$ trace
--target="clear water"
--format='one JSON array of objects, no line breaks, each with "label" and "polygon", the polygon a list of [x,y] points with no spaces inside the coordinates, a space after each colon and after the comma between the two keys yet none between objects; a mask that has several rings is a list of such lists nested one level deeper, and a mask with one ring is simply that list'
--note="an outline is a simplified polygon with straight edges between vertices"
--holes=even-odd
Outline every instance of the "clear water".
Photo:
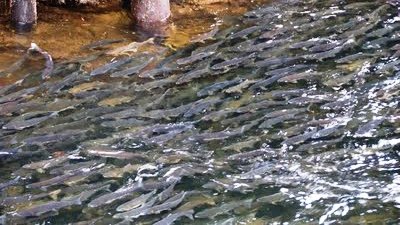
[{"label": "clear water", "polygon": [[[21,81],[4,87],[0,101],[0,121],[2,125],[0,144],[1,195],[3,219],[9,223],[88,224],[151,224],[184,211],[188,215],[178,218],[177,224],[395,224],[399,221],[399,85],[398,58],[399,18],[395,7],[374,1],[344,1],[304,2],[272,2],[233,20],[214,34],[210,33],[200,42],[190,44],[173,52],[163,51],[169,38],[154,41],[165,45],[146,43],[141,46],[145,50],[126,54],[57,62],[49,80],[40,80],[41,70],[36,70]],[[121,212],[122,204],[151,191],[156,191],[138,212]],[[27,200],[8,197],[31,195]],[[112,64],[102,67],[111,58],[115,58]],[[160,200],[161,192],[168,200]],[[81,199],[79,203],[70,199]]]}]

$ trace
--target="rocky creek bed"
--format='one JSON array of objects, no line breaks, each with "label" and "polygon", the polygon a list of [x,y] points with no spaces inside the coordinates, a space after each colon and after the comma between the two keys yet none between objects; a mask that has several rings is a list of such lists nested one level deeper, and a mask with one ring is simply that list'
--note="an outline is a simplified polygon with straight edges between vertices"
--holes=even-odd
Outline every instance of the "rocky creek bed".
[{"label": "rocky creek bed", "polygon": [[[0,224],[293,224],[387,224],[399,222],[400,206],[399,144],[400,140],[399,87],[400,23],[397,8],[382,1],[289,1],[277,1],[247,13],[237,21],[237,25],[198,36],[192,45],[170,54],[154,51],[126,56],[119,54],[108,63],[87,71],[88,64],[107,53],[101,49],[94,55],[57,63],[45,82],[41,78],[46,69],[32,72],[16,83],[0,88],[0,215]],[[15,69],[15,65],[1,75]]]}]

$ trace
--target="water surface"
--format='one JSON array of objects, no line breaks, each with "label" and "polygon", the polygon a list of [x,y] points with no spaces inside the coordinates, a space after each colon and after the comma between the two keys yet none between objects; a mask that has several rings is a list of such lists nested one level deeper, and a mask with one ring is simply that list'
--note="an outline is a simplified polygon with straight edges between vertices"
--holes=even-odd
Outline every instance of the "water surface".
[{"label": "water surface", "polygon": [[[79,59],[58,61],[49,79],[42,81],[43,59],[39,69],[32,70],[18,83],[8,85],[1,89],[0,108],[0,185],[1,219],[9,223],[90,224],[150,224],[171,222],[174,216],[178,224],[399,224],[400,185],[399,164],[400,125],[399,116],[399,33],[400,29],[398,13],[396,7],[377,1],[292,1],[274,2],[249,12],[218,31],[210,33],[194,43],[170,52],[171,47],[149,44],[142,46],[146,51],[110,56],[98,50]],[[94,63],[94,54],[108,63]]]},{"label": "water surface", "polygon": [[[53,58],[58,61],[69,59],[92,53],[94,51],[84,47],[102,40],[119,40],[118,42],[105,46],[108,48],[115,48],[127,45],[132,42],[139,42],[147,40],[151,36],[136,29],[131,19],[127,10],[123,9],[117,4],[113,3],[107,8],[103,6],[98,8],[93,6],[72,8],[64,7],[52,7],[41,4],[38,7],[38,23],[33,32],[24,34],[17,34],[10,28],[6,20],[3,15],[0,25],[0,71],[5,69],[24,55],[26,51],[30,46],[32,42],[37,44],[40,47],[50,53]],[[190,40],[197,35],[208,32],[218,25],[222,24],[225,19],[225,26],[237,16],[256,6],[266,2],[266,0],[259,0],[249,3],[240,2],[202,5],[172,2],[172,15],[171,22],[166,29],[165,36],[166,40],[157,42],[172,50],[182,47],[190,43]],[[1,76],[0,80],[0,84],[7,84],[15,81],[21,78],[22,74],[11,75],[5,78]]]}]

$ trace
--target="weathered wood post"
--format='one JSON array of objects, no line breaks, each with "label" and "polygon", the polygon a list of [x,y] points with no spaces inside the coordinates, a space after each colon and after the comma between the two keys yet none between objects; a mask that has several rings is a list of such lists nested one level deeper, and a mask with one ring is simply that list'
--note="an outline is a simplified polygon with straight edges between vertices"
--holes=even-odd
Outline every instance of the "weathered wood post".
[{"label": "weathered wood post", "polygon": [[170,4],[169,0],[132,0],[131,5],[131,12],[137,25],[147,31],[154,32],[157,28],[161,27],[166,24],[171,14],[170,9]]},{"label": "weathered wood post", "polygon": [[37,15],[36,0],[12,0],[11,3],[11,22],[12,24],[15,28],[17,32],[26,32],[31,31],[37,20]]}]

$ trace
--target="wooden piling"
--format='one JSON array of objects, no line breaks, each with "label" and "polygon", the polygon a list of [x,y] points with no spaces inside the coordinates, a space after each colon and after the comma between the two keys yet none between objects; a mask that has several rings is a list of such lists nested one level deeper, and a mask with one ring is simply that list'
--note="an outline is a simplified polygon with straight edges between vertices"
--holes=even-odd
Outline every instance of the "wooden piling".
[{"label": "wooden piling", "polygon": [[131,12],[137,26],[138,26],[146,30],[151,31],[157,30],[158,27],[161,27],[166,24],[171,14],[170,9],[170,4],[169,0],[132,0],[131,5]]},{"label": "wooden piling", "polygon": [[36,0],[11,0],[11,22],[17,32],[30,32],[36,23],[37,19],[37,13]]}]

